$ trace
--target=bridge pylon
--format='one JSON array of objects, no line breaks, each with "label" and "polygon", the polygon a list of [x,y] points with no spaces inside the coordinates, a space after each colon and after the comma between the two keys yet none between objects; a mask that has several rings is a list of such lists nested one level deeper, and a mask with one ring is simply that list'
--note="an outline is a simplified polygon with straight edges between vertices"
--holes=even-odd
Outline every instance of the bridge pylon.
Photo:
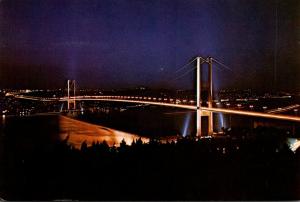
[{"label": "bridge pylon", "polygon": [[201,72],[202,64],[207,63],[208,65],[208,82],[207,87],[208,85],[208,92],[207,105],[210,109],[212,107],[213,99],[213,87],[212,66],[212,57],[209,57],[205,59],[199,56],[196,59],[196,101],[197,105],[196,120],[196,136],[202,136],[202,124],[201,117],[203,116],[207,116],[208,118],[208,135],[212,135],[213,133],[213,114],[212,112],[208,112],[204,113],[201,109],[202,104],[201,91]]},{"label": "bridge pylon", "polygon": [[[67,99],[68,103],[67,101],[68,110],[75,110],[76,108],[76,89],[75,80],[68,80],[67,83],[67,94],[68,100]],[[73,94],[73,96],[70,95]]]},{"label": "bridge pylon", "polygon": [[[208,70],[208,107],[211,108],[213,103],[213,84],[212,67],[212,57],[209,57],[208,60],[209,69]],[[213,113],[211,112],[209,112],[208,119],[208,134],[211,135],[213,134]]]}]

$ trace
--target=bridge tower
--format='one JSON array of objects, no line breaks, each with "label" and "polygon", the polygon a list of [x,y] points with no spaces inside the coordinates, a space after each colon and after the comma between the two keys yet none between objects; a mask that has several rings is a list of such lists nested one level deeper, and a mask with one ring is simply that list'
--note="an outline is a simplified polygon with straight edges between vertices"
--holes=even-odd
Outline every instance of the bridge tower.
[{"label": "bridge tower", "polygon": [[196,123],[196,136],[201,136],[202,134],[202,126],[201,117],[203,116],[207,116],[208,118],[208,133],[209,135],[213,134],[213,116],[212,112],[203,112],[201,109],[202,102],[201,95],[201,72],[202,64],[207,63],[208,65],[208,85],[207,83],[208,89],[207,107],[212,107],[213,99],[213,89],[212,82],[213,84],[212,69],[212,59],[213,58],[209,57],[205,59],[201,57],[197,57],[196,60],[196,98],[197,102]]},{"label": "bridge tower", "polygon": [[[74,109],[73,110],[77,109],[76,108],[76,93],[75,93],[76,91],[75,80],[68,80],[67,83],[67,90],[68,104],[67,102],[68,110]],[[73,97],[70,95],[73,94]]]},{"label": "bridge tower", "polygon": [[[208,57],[207,61],[208,63],[209,68],[208,71],[208,107],[211,108],[213,103],[213,85],[212,68],[212,57]],[[213,114],[214,113],[210,112],[208,114],[208,132],[211,136],[213,133]]]}]

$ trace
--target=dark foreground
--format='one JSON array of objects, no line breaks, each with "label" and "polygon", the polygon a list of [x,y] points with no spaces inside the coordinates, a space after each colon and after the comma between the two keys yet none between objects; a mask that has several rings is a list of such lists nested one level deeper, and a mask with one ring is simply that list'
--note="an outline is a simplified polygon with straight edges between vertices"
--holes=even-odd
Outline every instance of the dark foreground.
[{"label": "dark foreground", "polygon": [[180,139],[175,143],[161,144],[153,139],[149,144],[144,144],[140,141],[134,142],[132,146],[128,146],[124,143],[118,148],[109,148],[106,143],[97,143],[88,148],[84,143],[80,150],[73,149],[64,142],[60,142],[43,145],[37,145],[29,152],[15,152],[12,148],[17,147],[9,137],[4,138],[10,146],[4,148],[5,158],[1,167],[4,173],[11,173],[3,176],[4,180],[1,184],[1,198],[8,200],[51,200],[62,199],[85,200],[293,200],[300,199],[300,155],[299,148],[295,153],[290,150],[285,142],[284,134],[280,131],[268,128],[258,128],[250,133],[255,137],[244,136],[245,131],[239,130],[238,139],[232,138],[202,139],[197,141],[192,139]]}]

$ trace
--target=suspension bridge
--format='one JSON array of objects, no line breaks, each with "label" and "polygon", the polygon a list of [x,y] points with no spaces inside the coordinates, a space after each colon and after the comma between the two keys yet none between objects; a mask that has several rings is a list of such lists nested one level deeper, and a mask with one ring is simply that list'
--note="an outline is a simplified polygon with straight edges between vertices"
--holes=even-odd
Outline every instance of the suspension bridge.
[{"label": "suspension bridge", "polygon": [[[276,114],[279,112],[295,108],[296,105],[290,106],[280,110],[270,110],[266,112],[259,112],[225,108],[213,107],[213,61],[230,71],[232,70],[221,62],[211,57],[204,58],[199,56],[197,56],[175,72],[180,71],[194,62],[196,63],[195,67],[191,69],[178,77],[182,77],[193,70],[196,70],[196,100],[189,100],[173,98],[154,97],[144,96],[125,96],[127,95],[119,96],[108,95],[94,96],[76,96],[76,85],[75,80],[68,80],[67,85],[67,96],[55,98],[46,98],[21,95],[15,95],[16,98],[24,99],[47,102],[50,101],[54,101],[67,102],[67,106],[68,110],[76,110],[76,101],[103,101],[116,102],[131,103],[153,105],[168,107],[187,109],[196,111],[196,135],[200,137],[202,133],[201,127],[202,129],[201,117],[205,116],[208,117],[208,134],[210,135],[214,133],[213,124],[213,113],[222,113],[255,117],[281,120],[288,121],[300,122],[300,117],[288,115]],[[201,80],[203,76],[207,76],[207,80],[206,83],[208,95],[205,101],[201,96],[202,86],[205,83]],[[207,64],[208,68],[207,75],[200,75],[204,72],[201,71],[203,64]]]}]

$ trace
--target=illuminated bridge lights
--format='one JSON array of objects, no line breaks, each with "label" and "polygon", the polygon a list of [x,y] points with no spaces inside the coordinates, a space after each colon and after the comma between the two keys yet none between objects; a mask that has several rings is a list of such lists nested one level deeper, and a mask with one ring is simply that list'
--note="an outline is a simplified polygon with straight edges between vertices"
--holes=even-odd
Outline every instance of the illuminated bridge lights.
[{"label": "illuminated bridge lights", "polygon": [[[128,100],[121,99],[117,99],[117,96],[76,96],[76,100],[81,101],[87,100],[104,101],[123,102],[134,103],[145,104],[162,106],[180,108],[195,110],[197,109],[196,106],[192,105],[184,104],[179,104],[182,102],[178,99],[176,99],[174,103],[148,101],[146,96],[144,100],[134,100],[126,99]],[[276,119],[280,120],[293,121],[300,122],[300,117],[288,115],[275,114],[269,113],[260,112],[248,111],[232,109],[216,108],[201,107],[202,112],[203,111],[224,113],[240,115],[257,117],[266,118]],[[42,101],[45,99],[35,97],[23,96],[14,96],[17,98],[33,100]],[[68,97],[64,97],[60,98],[50,98],[44,101],[46,101],[67,101]],[[175,99],[171,98],[169,98],[170,102],[171,102]],[[72,100],[75,97],[71,97]]]},{"label": "illuminated bridge lights", "polygon": [[229,102],[229,99],[222,99],[219,101],[224,102]]},{"label": "illuminated bridge lights", "polygon": [[294,109],[295,112],[295,109],[299,108],[300,106],[299,104],[295,104],[293,105],[292,105],[284,107],[280,107],[276,109],[272,109],[267,111],[267,113],[279,113],[287,111]]}]

